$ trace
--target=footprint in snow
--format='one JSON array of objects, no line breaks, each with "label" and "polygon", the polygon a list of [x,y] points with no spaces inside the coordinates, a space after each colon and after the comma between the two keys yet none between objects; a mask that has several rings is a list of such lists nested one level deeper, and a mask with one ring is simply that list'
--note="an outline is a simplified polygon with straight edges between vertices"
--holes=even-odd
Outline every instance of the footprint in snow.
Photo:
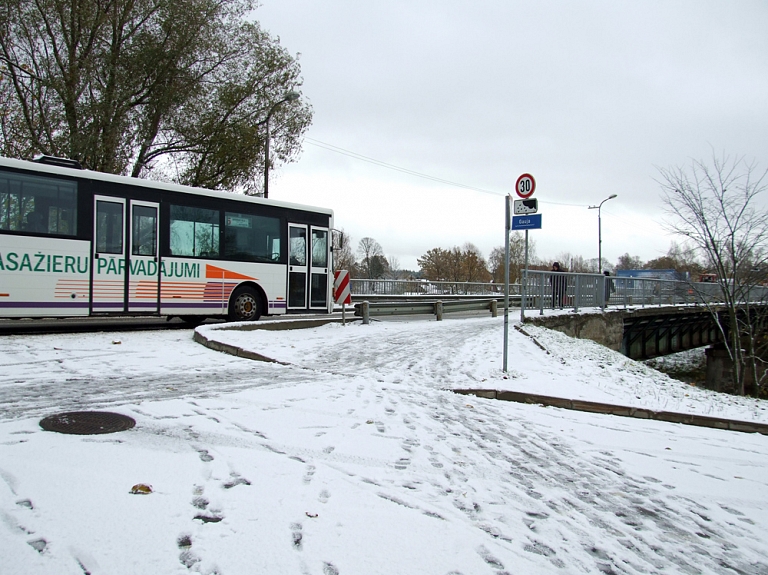
[{"label": "footprint in snow", "polygon": [[226,489],[230,489],[238,485],[251,485],[251,482],[247,479],[241,476],[235,472],[230,472],[230,479],[222,485]]},{"label": "footprint in snow", "polygon": [[303,478],[303,483],[308,484],[311,482],[314,475],[316,469],[314,465],[308,465],[305,474]]},{"label": "footprint in snow", "polygon": [[30,546],[34,548],[38,553],[43,554],[47,548],[48,542],[43,538],[39,538],[37,539],[31,540],[27,542]]},{"label": "footprint in snow", "polygon": [[293,545],[296,550],[301,551],[302,549],[302,542],[303,536],[301,523],[292,523],[290,526],[292,538]]},{"label": "footprint in snow", "polygon": [[395,469],[402,470],[406,469],[410,464],[410,459],[408,458],[400,458],[394,464]]}]

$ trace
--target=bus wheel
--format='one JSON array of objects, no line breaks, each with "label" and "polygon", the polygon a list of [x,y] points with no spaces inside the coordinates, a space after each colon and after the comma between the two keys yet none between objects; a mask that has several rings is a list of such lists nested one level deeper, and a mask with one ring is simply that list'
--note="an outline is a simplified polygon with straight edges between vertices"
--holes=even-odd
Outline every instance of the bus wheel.
[{"label": "bus wheel", "polygon": [[245,286],[235,290],[230,300],[228,317],[230,321],[254,321],[260,318],[261,313],[259,296],[252,288]]}]

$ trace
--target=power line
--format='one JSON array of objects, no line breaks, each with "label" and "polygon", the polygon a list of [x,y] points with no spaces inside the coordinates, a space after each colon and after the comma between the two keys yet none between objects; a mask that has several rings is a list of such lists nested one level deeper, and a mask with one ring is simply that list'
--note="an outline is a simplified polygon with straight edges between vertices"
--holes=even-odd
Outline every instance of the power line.
[{"label": "power line", "polygon": [[[477,187],[460,183],[419,172],[375,159],[313,138],[305,137],[305,139],[309,144],[337,153],[389,169],[428,180],[453,186],[497,196],[504,196],[508,195],[507,193],[492,191]],[[577,204],[540,200],[540,203],[556,205],[580,207],[586,207],[586,204]]]},{"label": "power line", "polygon": [[468,185],[433,176],[384,162],[340,147],[307,137],[307,142],[318,147],[383,167],[425,179],[461,188],[480,192],[498,196],[504,196],[504,193],[487,190],[473,186]]}]

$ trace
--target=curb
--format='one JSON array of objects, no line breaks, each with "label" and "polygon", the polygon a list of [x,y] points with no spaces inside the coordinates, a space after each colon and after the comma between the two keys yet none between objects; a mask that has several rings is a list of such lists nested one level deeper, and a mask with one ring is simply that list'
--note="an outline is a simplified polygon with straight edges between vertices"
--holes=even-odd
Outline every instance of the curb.
[{"label": "curb", "polygon": [[645,408],[638,408],[580,400],[574,400],[533,394],[521,392],[478,389],[454,389],[454,393],[465,395],[473,395],[483,398],[529,404],[535,404],[585,412],[653,420],[748,433],[757,433],[768,436],[768,424],[746,422],[721,418],[663,411],[655,411]]},{"label": "curb", "polygon": [[265,362],[276,363],[283,365],[290,365],[290,364],[276,360],[255,352],[244,349],[240,347],[215,341],[195,330],[193,337],[194,341],[204,346],[213,350],[248,359]]},{"label": "curb", "polygon": [[[325,325],[331,323],[341,323],[343,318],[300,318],[298,319],[278,320],[266,322],[255,322],[209,326],[202,326],[202,331],[220,331],[235,330],[239,331],[303,329]],[[248,359],[284,365],[293,365],[237,346],[216,341],[201,333],[201,327],[194,329],[193,340],[198,343],[213,350]],[[360,321],[358,318],[346,321]]]}]

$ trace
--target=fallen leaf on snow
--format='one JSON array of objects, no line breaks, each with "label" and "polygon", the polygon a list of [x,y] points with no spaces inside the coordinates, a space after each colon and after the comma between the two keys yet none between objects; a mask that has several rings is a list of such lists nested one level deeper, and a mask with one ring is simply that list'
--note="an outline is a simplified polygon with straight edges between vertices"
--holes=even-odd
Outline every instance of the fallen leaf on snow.
[{"label": "fallen leaf on snow", "polygon": [[130,491],[131,494],[149,494],[153,492],[152,486],[150,485],[140,483],[140,484],[133,485]]}]

